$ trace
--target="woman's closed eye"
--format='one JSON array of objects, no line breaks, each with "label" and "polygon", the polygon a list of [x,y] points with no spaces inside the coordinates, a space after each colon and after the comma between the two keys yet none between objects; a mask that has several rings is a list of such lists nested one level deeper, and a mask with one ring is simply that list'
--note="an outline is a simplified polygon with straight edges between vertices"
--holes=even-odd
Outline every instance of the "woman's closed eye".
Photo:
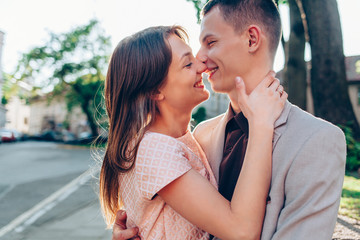
[{"label": "woman's closed eye", "polygon": [[191,67],[193,63],[191,62],[186,65],[185,66],[186,68],[190,68]]}]

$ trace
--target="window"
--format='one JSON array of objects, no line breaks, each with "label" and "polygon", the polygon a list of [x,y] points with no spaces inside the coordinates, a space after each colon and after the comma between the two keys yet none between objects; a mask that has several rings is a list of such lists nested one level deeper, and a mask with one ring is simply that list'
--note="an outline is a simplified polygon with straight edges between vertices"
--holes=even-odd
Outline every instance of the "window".
[{"label": "window", "polygon": [[355,62],[355,70],[357,74],[360,74],[360,60],[359,60]]}]

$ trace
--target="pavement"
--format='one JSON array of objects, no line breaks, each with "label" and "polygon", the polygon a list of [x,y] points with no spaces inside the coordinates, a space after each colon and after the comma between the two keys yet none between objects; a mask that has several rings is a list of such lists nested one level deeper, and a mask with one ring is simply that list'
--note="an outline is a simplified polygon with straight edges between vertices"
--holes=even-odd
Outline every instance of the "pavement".
[{"label": "pavement", "polygon": [[90,169],[30,209],[19,216],[7,225],[0,229],[0,240],[7,240],[71,240],[98,240],[111,239],[111,230],[107,229],[101,213],[100,207],[96,192],[96,183],[97,179],[94,176],[94,169]]},{"label": "pavement", "polygon": [[333,236],[333,240],[360,240],[360,221],[342,215],[338,215],[337,221],[334,232]]},{"label": "pavement", "polygon": [[[3,240],[67,240],[100,240],[111,239],[111,230],[107,229],[104,222],[97,197],[96,192],[97,185],[96,184],[97,180],[94,176],[94,169],[90,169],[47,198],[0,230],[0,239]],[[341,240],[360,239],[360,227],[359,222],[339,215],[333,238],[335,240]],[[1,235],[6,227],[10,227],[5,235]]]},{"label": "pavement", "polygon": [[80,210],[73,214],[62,219],[58,219],[54,221],[47,222],[40,226],[34,225],[29,227],[21,232],[16,230],[8,235],[1,239],[16,240],[24,239],[29,240],[50,240],[48,239],[57,240],[86,240],[96,240],[111,239],[111,230],[106,230],[104,222],[99,209],[99,205],[96,203],[92,203]]}]

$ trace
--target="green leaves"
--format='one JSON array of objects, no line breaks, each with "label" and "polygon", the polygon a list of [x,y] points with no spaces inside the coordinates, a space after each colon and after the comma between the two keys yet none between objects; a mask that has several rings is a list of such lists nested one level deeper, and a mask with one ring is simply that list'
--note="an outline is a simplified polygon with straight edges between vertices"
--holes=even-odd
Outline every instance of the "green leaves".
[{"label": "green leaves", "polygon": [[187,0],[185,1],[192,2],[196,10],[196,14],[198,23],[202,22],[201,21],[201,11],[203,7],[209,0]]},{"label": "green leaves", "polygon": [[[105,35],[97,20],[93,19],[88,24],[76,27],[68,32],[58,34],[49,32],[49,40],[42,46],[35,47],[23,55],[17,66],[16,70],[10,77],[18,82],[28,82],[35,89],[42,89],[43,93],[47,89],[52,89],[52,92],[47,94],[49,101],[58,96],[64,97],[67,103],[69,111],[76,105],[80,106],[88,118],[89,123],[94,135],[98,134],[95,122],[95,113],[100,113],[105,116],[103,109],[95,109],[99,106],[101,106],[102,96],[99,92],[100,87],[102,86],[105,78],[104,73],[107,67],[107,63],[111,45],[110,38]],[[34,91],[30,91],[26,97],[31,100]]]},{"label": "green leaves", "polygon": [[346,140],[347,147],[347,151],[346,170],[349,171],[355,171],[359,169],[360,167],[360,142],[359,142],[355,140],[353,131],[351,127],[348,127],[352,124],[349,123],[349,126],[347,126],[340,125],[340,128],[344,131]]}]

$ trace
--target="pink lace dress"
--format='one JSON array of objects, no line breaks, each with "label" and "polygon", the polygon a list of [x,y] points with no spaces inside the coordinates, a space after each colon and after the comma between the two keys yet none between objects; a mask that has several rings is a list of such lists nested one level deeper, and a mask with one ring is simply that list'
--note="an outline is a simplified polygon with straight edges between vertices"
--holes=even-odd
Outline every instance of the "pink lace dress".
[{"label": "pink lace dress", "polygon": [[217,184],[203,151],[190,132],[181,137],[176,139],[166,135],[152,132],[147,132],[144,136],[140,144],[134,168],[130,171],[119,176],[120,189],[120,196],[122,200],[128,216],[127,227],[138,226],[141,239],[167,239],[171,240],[200,239],[208,239],[210,235],[189,222],[172,209],[157,193],[165,186],[184,174],[192,168],[209,180],[212,185],[217,188]]}]

